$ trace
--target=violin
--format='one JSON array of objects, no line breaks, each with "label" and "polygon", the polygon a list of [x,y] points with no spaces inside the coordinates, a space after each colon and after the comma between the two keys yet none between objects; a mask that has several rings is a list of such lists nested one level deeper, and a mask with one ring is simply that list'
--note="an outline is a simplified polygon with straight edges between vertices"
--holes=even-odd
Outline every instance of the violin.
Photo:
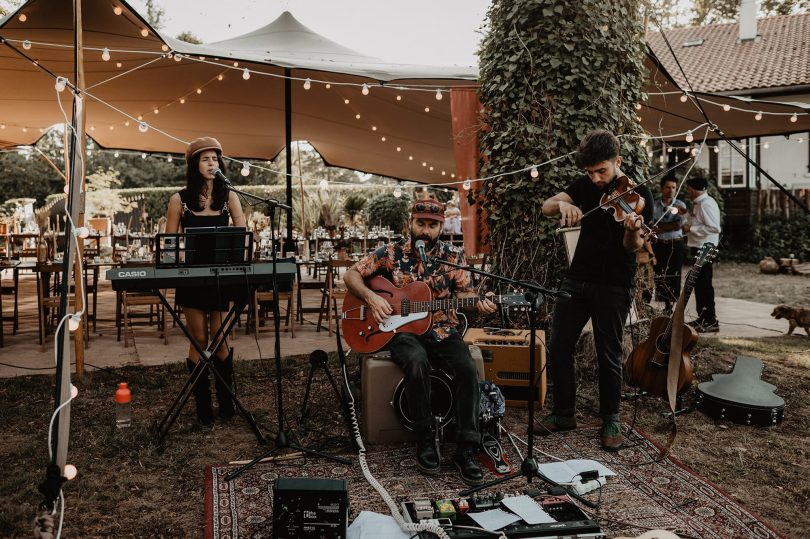
[{"label": "violin", "polygon": [[[619,176],[610,183],[606,191],[602,196],[598,207],[600,207],[611,213],[617,222],[623,223],[628,216],[633,215],[640,215],[645,207],[645,200],[643,196],[635,191],[638,184],[626,176]],[[651,239],[655,238],[655,234],[652,229],[642,222],[641,225],[642,237]]]}]

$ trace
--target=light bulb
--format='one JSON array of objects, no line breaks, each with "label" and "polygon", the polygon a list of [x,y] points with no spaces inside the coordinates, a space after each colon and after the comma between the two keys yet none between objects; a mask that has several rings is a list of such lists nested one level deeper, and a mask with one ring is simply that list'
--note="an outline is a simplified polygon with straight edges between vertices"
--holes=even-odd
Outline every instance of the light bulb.
[{"label": "light bulb", "polygon": [[768,149],[769,147],[769,143],[765,142],[767,143],[764,143],[763,148],[764,149]]},{"label": "light bulb", "polygon": [[95,131],[95,126],[91,126],[90,129],[91,131]]},{"label": "light bulb", "polygon": [[305,90],[309,90],[311,87],[311,81],[308,77],[304,82],[303,87]]},{"label": "light bulb", "polygon": [[326,89],[330,89],[331,88],[331,84],[327,83],[325,86]]},{"label": "light bulb", "polygon": [[797,141],[799,144],[803,143],[804,138],[803,140],[803,138],[798,138]]},{"label": "light bulb", "polygon": [[138,122],[139,121],[142,121],[143,120],[143,116],[139,114],[137,117]]},{"label": "light bulb", "polygon": [[169,162],[169,163],[173,162],[173,156],[169,155],[167,158],[167,162]]},{"label": "light bulb", "polygon": [[427,166],[427,163],[426,162],[422,162],[422,166],[425,167]]},{"label": "light bulb", "polygon": [[368,85],[364,83],[361,91],[363,95],[368,95],[370,91]]},{"label": "light bulb", "polygon": [[127,119],[124,123],[125,126],[128,127],[130,126],[130,121],[128,120]]},{"label": "light bulb", "polygon": [[245,67],[243,71],[242,78],[245,80],[249,80],[251,76],[250,70],[246,68]]},{"label": "light bulb", "polygon": [[79,391],[77,387],[75,385],[71,384],[70,386],[71,392],[71,399],[75,399],[78,395]]},{"label": "light bulb", "polygon": [[224,78],[223,74],[219,74],[217,77],[217,79],[218,81],[222,81]]},{"label": "light bulb", "polygon": [[70,464],[65,464],[63,471],[64,476],[67,480],[71,480],[75,478],[77,474],[77,469],[74,465]]},{"label": "light bulb", "polygon": [[245,162],[244,164],[243,162],[243,167],[241,168],[240,173],[242,176],[247,177],[250,173],[250,167],[249,163]]},{"label": "light bulb", "polygon": [[648,157],[651,158],[653,157],[654,153],[653,151],[648,151]]},{"label": "light bulb", "polygon": [[147,123],[145,122],[140,122],[138,128],[141,133],[144,133],[148,131],[149,127]]},{"label": "light bulb", "polygon": [[114,157],[117,158],[119,157],[119,152],[117,151],[114,152]]},{"label": "light bulb", "polygon": [[402,99],[401,95],[397,95],[396,98],[397,101],[401,101]]},{"label": "light bulb", "polygon": [[719,147],[715,146],[713,151],[717,154],[718,152],[719,154]]},{"label": "light bulb", "polygon": [[401,198],[402,194],[402,190],[401,187],[398,186],[394,188],[393,195],[396,198]]},{"label": "light bulb", "polygon": [[319,186],[321,190],[325,190],[328,189],[329,185],[327,180],[326,179],[322,179],[319,183]]},{"label": "light bulb", "polygon": [[435,96],[436,100],[442,100],[443,96],[441,90],[439,90],[437,89]]},{"label": "light bulb", "polygon": [[450,174],[451,178],[455,178],[455,174],[453,173]]},{"label": "light bulb", "polygon": [[56,81],[55,86],[56,91],[61,92],[63,92],[65,88],[66,79],[65,78],[60,76],[61,77],[57,77]]},{"label": "light bulb", "polygon": [[25,13],[21,13],[18,18],[20,22],[26,22],[27,20],[27,16]]},{"label": "light bulb", "polygon": [[381,139],[382,142],[385,142],[386,141],[386,137],[384,136],[382,136]]},{"label": "light bulb", "polygon": [[762,119],[763,115],[761,111],[755,115],[755,120],[759,121],[760,120]]},{"label": "light bulb", "polygon": [[78,328],[80,324],[81,318],[77,314],[73,314],[68,320],[68,328],[70,332],[75,332]]},{"label": "light bulb", "polygon": [[798,118],[797,113],[795,113],[790,117],[790,121],[794,123],[798,121]]},{"label": "light bulb", "polygon": [[30,40],[25,40],[24,42],[23,40],[22,47],[26,50],[30,50],[32,46],[32,44]]},{"label": "light bulb", "polygon": [[407,158],[411,161],[413,160],[413,156],[411,155]]},{"label": "light bulb", "polygon": [[114,130],[114,125],[110,125],[109,128],[110,131]]},{"label": "light bulb", "polygon": [[444,176],[446,176],[446,171],[442,170],[444,171],[441,171],[441,175]]},{"label": "light bulb", "polygon": [[426,106],[424,109],[425,112],[428,113],[430,112],[430,108]]},{"label": "light bulb", "polygon": [[670,206],[669,208],[669,212],[674,215],[678,214],[678,208],[674,206]]},{"label": "light bulb", "polygon": [[142,28],[140,32],[143,37],[147,37],[149,33],[147,29],[146,28]]},{"label": "light bulb", "polygon": [[434,169],[433,165],[432,167],[431,165],[429,168],[430,171],[433,171]]},{"label": "light bulb", "polygon": [[102,51],[102,55],[101,56],[104,62],[109,61],[111,57],[109,49],[105,47]]},{"label": "light bulb", "polygon": [[376,126],[372,126],[372,131],[376,131],[377,129],[377,127]]},{"label": "light bulb", "polygon": [[178,53],[175,53],[173,58],[176,62],[180,62],[182,58],[182,55]]},{"label": "light bulb", "polygon": [[698,150],[697,148],[693,148],[691,151],[692,156],[693,155],[697,155],[698,154]]},{"label": "light bulb", "polygon": [[141,154],[141,158],[144,159],[148,158],[147,157],[147,155],[145,152]]},{"label": "light bulb", "polygon": [[160,109],[156,108],[152,110],[155,115],[159,114],[159,110]]},{"label": "light bulb", "polygon": [[396,149],[397,152],[401,152],[401,147],[399,146],[397,146]]},{"label": "light bulb", "polygon": [[196,92],[199,96],[202,92],[202,88],[198,88],[196,91]]},{"label": "light bulb", "polygon": [[530,174],[532,178],[538,178],[539,176],[539,172],[536,166],[533,166],[530,171]]},{"label": "light bulb", "polygon": [[726,112],[730,111],[731,110],[731,106],[728,104],[724,104],[723,106],[723,110]]},{"label": "light bulb", "polygon": [[359,120],[361,117],[361,116],[358,112],[355,116],[355,118]]},{"label": "light bulb", "polygon": [[118,61],[117,63],[116,61],[116,66],[117,68],[121,68],[122,66],[122,62]]},{"label": "light bulb", "polygon": [[113,9],[115,15],[121,15],[123,11],[122,7],[116,5]]},{"label": "light bulb", "polygon": [[638,103],[635,105],[635,109],[637,110],[641,110],[642,106],[640,103]]},{"label": "light bulb", "polygon": [[180,98],[179,103],[181,104],[185,104],[186,101],[185,98]]},{"label": "light bulb", "polygon": [[672,153],[672,148],[670,147],[667,148],[667,153]]},{"label": "light bulb", "polygon": [[347,98],[345,99],[344,100],[344,104],[347,104],[347,106],[350,102],[351,101]]},{"label": "light bulb", "polygon": [[685,140],[686,142],[691,143],[694,139],[693,135],[691,131],[689,131],[686,135]]},{"label": "light bulb", "polygon": [[233,62],[233,66],[236,67],[240,66],[239,65],[239,62],[235,62],[237,61]]},{"label": "light bulb", "polygon": [[682,102],[686,102],[688,98],[686,93],[685,95],[685,93],[680,96],[680,101]]},{"label": "light bulb", "polygon": [[471,187],[471,180],[469,179],[465,179],[462,185],[462,186],[464,190],[469,191]]}]

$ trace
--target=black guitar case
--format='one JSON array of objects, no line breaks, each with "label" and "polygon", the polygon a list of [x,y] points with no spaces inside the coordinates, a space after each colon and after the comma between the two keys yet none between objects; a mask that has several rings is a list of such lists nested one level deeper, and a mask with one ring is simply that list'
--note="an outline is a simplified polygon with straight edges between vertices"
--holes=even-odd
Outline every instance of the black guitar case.
[{"label": "black guitar case", "polygon": [[777,387],[760,379],[764,364],[759,359],[743,356],[737,356],[732,372],[728,374],[714,374],[711,381],[698,384],[698,408],[709,416],[715,419],[725,419],[739,424],[763,426],[772,426],[782,422],[784,414],[784,400],[773,392]]}]

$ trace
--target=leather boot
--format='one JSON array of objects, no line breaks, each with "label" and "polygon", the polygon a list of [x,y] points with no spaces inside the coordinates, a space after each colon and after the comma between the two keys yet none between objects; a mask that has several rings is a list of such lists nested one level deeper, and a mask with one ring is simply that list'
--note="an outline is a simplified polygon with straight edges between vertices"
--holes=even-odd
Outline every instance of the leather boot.
[{"label": "leather boot", "polygon": [[[207,426],[212,425],[214,420],[212,408],[210,383],[208,370],[205,368],[192,389],[195,400],[197,417],[201,424]],[[197,364],[186,358],[187,369],[191,373],[195,368]]]},{"label": "leather boot", "polygon": [[419,440],[417,442],[417,463],[420,470],[426,473],[433,474],[437,473],[440,468],[440,457],[434,433],[428,430],[428,431],[421,433]]},{"label": "leather boot", "polygon": [[221,377],[224,383],[216,376],[215,384],[216,392],[219,405],[219,413],[220,417],[227,420],[234,416],[235,412],[233,401],[231,395],[228,391],[225,384],[233,391],[233,348],[230,348],[229,352],[225,359],[214,358],[213,364],[217,372]]},{"label": "leather boot", "polygon": [[476,458],[476,451],[477,449],[475,445],[465,443],[459,445],[453,459],[455,465],[461,473],[462,480],[466,483],[472,485],[477,485],[483,483],[483,472]]}]

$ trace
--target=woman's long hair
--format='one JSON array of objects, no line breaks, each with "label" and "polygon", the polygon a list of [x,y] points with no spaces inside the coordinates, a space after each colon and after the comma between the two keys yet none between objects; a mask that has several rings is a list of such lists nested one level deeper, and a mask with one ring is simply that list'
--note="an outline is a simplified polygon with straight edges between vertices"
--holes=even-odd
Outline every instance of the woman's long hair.
[{"label": "woman's long hair", "polygon": [[[187,165],[187,170],[186,177],[187,181],[185,191],[187,204],[192,211],[204,211],[205,208],[201,205],[200,199],[206,182],[199,170],[199,163],[200,157],[203,152],[199,152],[190,159]],[[228,193],[224,181],[217,177],[214,177],[211,209],[221,210],[228,199]],[[221,155],[217,152],[217,157],[220,170],[225,173],[225,164]]]}]

